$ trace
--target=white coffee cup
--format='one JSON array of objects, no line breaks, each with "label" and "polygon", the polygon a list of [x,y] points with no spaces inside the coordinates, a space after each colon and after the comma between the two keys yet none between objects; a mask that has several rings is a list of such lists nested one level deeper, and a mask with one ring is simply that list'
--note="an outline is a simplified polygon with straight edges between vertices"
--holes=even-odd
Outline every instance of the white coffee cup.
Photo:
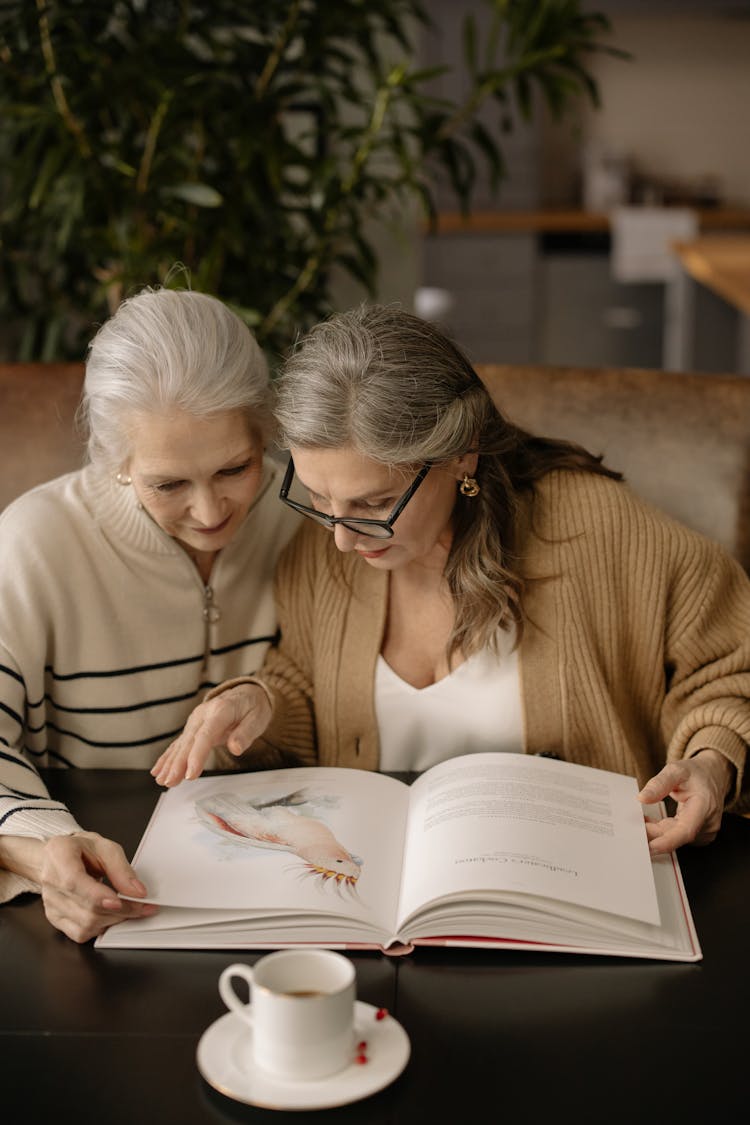
[{"label": "white coffee cup", "polygon": [[[292,1080],[322,1079],[347,1067],[354,1059],[354,1012],[356,997],[355,970],[350,960],[331,950],[280,950],[262,957],[252,968],[242,963],[231,964],[221,973],[218,990],[224,1003],[252,1028],[252,1060],[259,1067],[281,1078]],[[250,985],[250,1003],[244,1003],[235,992],[232,983],[234,977],[242,977]]]}]

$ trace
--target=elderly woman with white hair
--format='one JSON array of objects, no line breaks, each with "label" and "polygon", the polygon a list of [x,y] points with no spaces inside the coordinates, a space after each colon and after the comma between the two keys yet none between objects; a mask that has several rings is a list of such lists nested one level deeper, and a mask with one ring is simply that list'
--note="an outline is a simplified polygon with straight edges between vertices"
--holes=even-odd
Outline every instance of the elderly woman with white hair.
[{"label": "elderly woman with white hair", "polygon": [[209,688],[232,676],[258,669],[278,627],[271,583],[275,561],[296,527],[298,516],[278,503],[278,467],[264,453],[272,432],[267,364],[256,341],[243,322],[218,299],[188,290],[147,289],[125,301],[97,333],[89,347],[80,413],[88,433],[87,464],[80,470],[29,491],[0,515],[0,902],[26,891],[41,892],[48,920],[74,940],[86,941],[116,921],[152,913],[155,908],[119,897],[146,895],[117,843],[82,829],[67,809],[49,796],[37,767],[150,768]]}]

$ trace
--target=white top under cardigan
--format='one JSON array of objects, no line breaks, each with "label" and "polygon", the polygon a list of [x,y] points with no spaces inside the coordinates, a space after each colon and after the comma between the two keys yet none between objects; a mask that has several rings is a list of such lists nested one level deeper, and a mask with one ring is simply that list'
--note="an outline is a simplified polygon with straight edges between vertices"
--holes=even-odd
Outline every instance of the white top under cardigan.
[{"label": "white top under cardigan", "polygon": [[401,679],[380,655],[377,660],[375,683],[375,707],[380,743],[380,769],[386,772],[419,771],[460,754],[493,751],[523,752],[523,718],[517,650],[512,650],[515,633],[498,630],[498,652],[487,648],[475,653],[446,677],[420,690]]},{"label": "white top under cardigan", "polygon": [[[43,838],[77,830],[78,824],[64,805],[50,799],[36,766],[149,768],[179,732],[207,689],[229,678],[258,670],[278,627],[271,582],[276,559],[302,519],[278,500],[280,470],[267,460],[261,490],[232,541],[219,553],[207,587],[185,551],[139,507],[132,486],[123,486],[89,467],[35,488],[13,502],[0,515],[0,833]],[[11,873],[0,869],[0,902],[35,886]]]}]

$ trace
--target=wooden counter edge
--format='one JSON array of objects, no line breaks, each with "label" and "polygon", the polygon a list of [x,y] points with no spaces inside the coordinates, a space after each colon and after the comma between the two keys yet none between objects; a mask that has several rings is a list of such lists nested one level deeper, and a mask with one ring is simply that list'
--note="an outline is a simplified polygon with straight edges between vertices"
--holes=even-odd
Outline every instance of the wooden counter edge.
[{"label": "wooden counter edge", "polygon": [[[439,212],[434,228],[427,220],[422,226],[425,234],[483,233],[608,232],[610,225],[608,213],[570,209],[538,209],[540,210],[477,211],[465,216],[458,212]],[[750,209],[738,207],[697,209],[700,230],[750,230]]]},{"label": "wooden counter edge", "polygon": [[686,272],[694,279],[713,291],[745,315],[750,317],[750,235],[738,236],[724,235],[674,243],[673,248]]}]

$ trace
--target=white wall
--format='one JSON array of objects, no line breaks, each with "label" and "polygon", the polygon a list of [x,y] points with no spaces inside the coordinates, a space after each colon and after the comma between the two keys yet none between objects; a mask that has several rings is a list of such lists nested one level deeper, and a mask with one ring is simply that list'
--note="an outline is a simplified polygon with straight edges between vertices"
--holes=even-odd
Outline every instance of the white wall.
[{"label": "white wall", "polygon": [[[406,213],[392,216],[382,223],[373,221],[366,225],[365,232],[378,259],[378,286],[377,299],[384,302],[398,302],[408,309],[412,309],[414,292],[421,283],[421,269],[420,230],[421,213],[415,201],[414,207]],[[362,286],[342,270],[335,270],[332,274],[332,297],[335,310],[342,311],[370,298]]]},{"label": "white wall", "polygon": [[[691,181],[710,173],[719,177],[725,202],[750,205],[750,20],[715,18],[705,15],[671,16],[612,16],[612,44],[633,54],[631,62],[603,56],[594,59],[592,70],[599,83],[603,106],[598,110],[586,108],[580,126],[580,138],[606,142],[633,159],[641,170],[665,177]],[[549,145],[559,162],[557,184],[554,163],[547,159],[545,171],[546,196],[553,202],[561,202],[565,191],[569,191],[576,158],[576,129],[570,125],[550,132]]]}]

